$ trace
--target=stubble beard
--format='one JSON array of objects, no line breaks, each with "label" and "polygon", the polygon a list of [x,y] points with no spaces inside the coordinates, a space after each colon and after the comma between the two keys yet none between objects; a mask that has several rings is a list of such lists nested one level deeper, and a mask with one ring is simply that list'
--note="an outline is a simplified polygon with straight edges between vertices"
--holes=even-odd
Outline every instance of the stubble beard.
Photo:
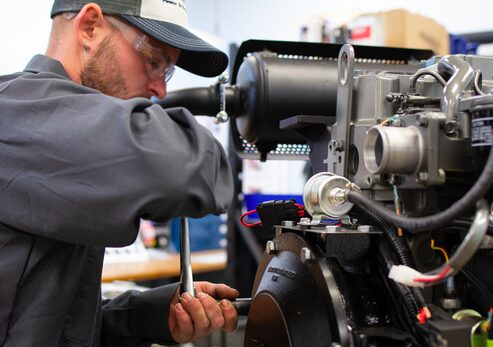
[{"label": "stubble beard", "polygon": [[116,50],[110,36],[106,36],[103,40],[94,56],[89,59],[87,63],[83,68],[81,72],[81,81],[82,85],[98,90],[103,93],[112,96],[124,99],[128,99],[128,92],[125,81],[123,77],[122,70],[116,58]]}]

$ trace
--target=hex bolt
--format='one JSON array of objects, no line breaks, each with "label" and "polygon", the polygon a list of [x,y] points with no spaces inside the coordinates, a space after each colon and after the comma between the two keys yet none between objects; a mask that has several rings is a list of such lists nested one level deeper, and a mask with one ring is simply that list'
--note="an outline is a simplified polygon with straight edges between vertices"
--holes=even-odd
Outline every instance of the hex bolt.
[{"label": "hex bolt", "polygon": [[221,75],[220,75],[218,79],[220,83],[224,83],[222,84],[229,82],[229,76],[225,74]]},{"label": "hex bolt", "polygon": [[372,232],[374,231],[374,227],[370,225],[362,225],[358,226],[357,230],[360,232]]},{"label": "hex bolt", "polygon": [[312,259],[312,253],[310,249],[306,247],[303,247],[301,250],[300,257],[302,262],[305,263],[308,261]]},{"label": "hex bolt", "polygon": [[426,183],[428,181],[428,177],[429,177],[427,172],[419,172],[418,175],[418,179],[417,177],[418,183]]},{"label": "hex bolt", "polygon": [[295,226],[295,222],[293,221],[289,221],[289,220],[287,221],[281,221],[281,226],[287,227],[291,227]]},{"label": "hex bolt", "polygon": [[423,127],[427,127],[429,122],[428,117],[422,115],[418,115],[417,118],[417,122],[419,126]]},{"label": "hex bolt", "polygon": [[273,254],[277,249],[276,250],[276,245],[274,241],[272,240],[268,240],[266,244],[266,253],[269,254]]},{"label": "hex bolt", "polygon": [[339,140],[341,139],[337,140],[333,140],[332,142],[333,146],[333,150],[336,151],[343,151],[344,147],[344,145],[343,140]]},{"label": "hex bolt", "polygon": [[444,128],[446,134],[450,136],[452,136],[456,134],[457,132],[457,123],[454,121],[449,121],[445,123]]},{"label": "hex bolt", "polygon": [[330,233],[336,232],[340,232],[344,230],[345,229],[340,226],[332,225],[327,225],[329,226],[325,226],[325,230],[328,232],[332,232]]}]

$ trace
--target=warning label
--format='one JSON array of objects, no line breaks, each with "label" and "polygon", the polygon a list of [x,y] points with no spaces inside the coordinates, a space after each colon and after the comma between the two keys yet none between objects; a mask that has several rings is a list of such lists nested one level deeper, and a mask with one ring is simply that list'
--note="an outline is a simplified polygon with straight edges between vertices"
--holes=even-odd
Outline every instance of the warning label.
[{"label": "warning label", "polygon": [[472,146],[489,146],[493,145],[493,117],[486,117],[484,118],[478,118],[472,120]]}]

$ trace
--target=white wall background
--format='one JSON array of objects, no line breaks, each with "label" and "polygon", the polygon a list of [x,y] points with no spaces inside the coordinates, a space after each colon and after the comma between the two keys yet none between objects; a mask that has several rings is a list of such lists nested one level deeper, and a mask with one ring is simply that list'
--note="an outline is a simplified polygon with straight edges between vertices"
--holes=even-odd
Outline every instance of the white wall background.
[{"label": "white wall background", "polygon": [[228,42],[239,42],[253,38],[262,39],[295,40],[299,39],[299,27],[312,17],[322,16],[328,18],[345,17],[349,14],[357,14],[402,8],[434,19],[445,26],[450,33],[461,33],[493,30],[493,21],[491,17],[493,10],[493,3],[488,0],[473,0],[465,2],[458,2],[438,0],[389,0],[351,0],[339,1],[317,0],[250,0],[246,1],[234,0],[186,0],[190,10],[191,21],[196,28],[216,35]]}]

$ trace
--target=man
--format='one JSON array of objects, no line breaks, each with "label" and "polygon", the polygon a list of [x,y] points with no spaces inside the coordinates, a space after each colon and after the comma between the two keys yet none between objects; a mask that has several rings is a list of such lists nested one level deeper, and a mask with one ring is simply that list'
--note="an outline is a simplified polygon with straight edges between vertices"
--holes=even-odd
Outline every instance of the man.
[{"label": "man", "polygon": [[136,239],[140,217],[163,222],[177,216],[197,217],[224,211],[232,196],[232,176],[224,151],[207,130],[198,125],[192,115],[184,109],[164,110],[147,99],[153,96],[160,98],[166,95],[166,84],[176,64],[189,71],[205,76],[216,76],[226,68],[227,56],[193,35],[186,28],[186,8],[183,0],[55,0],[52,11],[53,26],[46,54],[35,56],[23,72],[0,78],[0,346],[147,346],[153,343],[170,344],[195,340],[218,329],[233,331],[238,316],[230,301],[238,295],[237,291],[224,285],[196,283],[197,298],[186,293],[179,299],[176,284],[143,292],[128,291],[112,301],[100,303],[100,279],[105,247],[126,246]]}]

